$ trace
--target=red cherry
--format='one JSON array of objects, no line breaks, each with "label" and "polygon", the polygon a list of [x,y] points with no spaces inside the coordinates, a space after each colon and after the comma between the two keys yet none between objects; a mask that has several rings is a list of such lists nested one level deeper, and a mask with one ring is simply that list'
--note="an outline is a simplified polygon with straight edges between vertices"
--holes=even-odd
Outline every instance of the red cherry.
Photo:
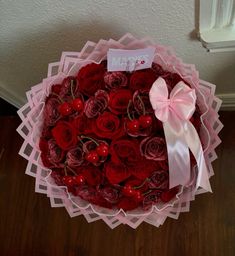
[{"label": "red cherry", "polygon": [[140,124],[143,128],[147,128],[151,126],[153,121],[152,117],[149,115],[143,115],[139,117],[139,120]]},{"label": "red cherry", "polygon": [[73,179],[75,184],[78,185],[83,185],[85,182],[85,177],[81,174],[74,176]]},{"label": "red cherry", "polygon": [[82,100],[83,99],[77,98],[73,100],[71,104],[73,109],[76,111],[81,112],[82,112],[84,108],[84,104]]},{"label": "red cherry", "polygon": [[71,103],[65,102],[63,103],[59,106],[58,110],[61,115],[66,116],[71,114],[73,110],[70,104]]},{"label": "red cherry", "polygon": [[108,156],[109,152],[109,148],[107,144],[103,143],[100,143],[98,147],[97,145],[96,151],[98,155],[104,157]]},{"label": "red cherry", "polygon": [[133,196],[134,200],[138,202],[144,201],[143,200],[143,195],[142,194],[139,190],[135,190],[135,192]]},{"label": "red cherry", "polygon": [[137,132],[139,131],[139,127],[140,125],[139,120],[135,119],[131,120],[130,119],[127,123],[127,129],[131,132]]},{"label": "red cherry", "polygon": [[99,156],[96,151],[89,151],[91,152],[87,153],[85,157],[87,161],[93,163],[93,164],[98,162],[99,160]]},{"label": "red cherry", "polygon": [[72,176],[67,176],[67,175],[62,178],[63,183],[67,186],[71,186],[74,185],[74,180]]},{"label": "red cherry", "polygon": [[125,185],[122,190],[123,195],[130,197],[134,196],[135,192],[135,191],[132,187],[131,185]]}]

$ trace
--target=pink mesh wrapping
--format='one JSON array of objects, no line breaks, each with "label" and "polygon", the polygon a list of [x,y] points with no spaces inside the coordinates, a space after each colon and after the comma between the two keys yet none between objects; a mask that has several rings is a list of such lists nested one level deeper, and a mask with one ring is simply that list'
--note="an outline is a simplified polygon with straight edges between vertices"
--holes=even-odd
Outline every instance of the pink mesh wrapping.
[{"label": "pink mesh wrapping", "polygon": [[97,43],[88,41],[80,52],[63,52],[60,62],[50,63],[48,67],[48,76],[39,84],[34,86],[26,93],[28,101],[18,112],[22,122],[16,131],[23,137],[24,141],[19,153],[23,157],[29,161],[25,173],[35,178],[35,192],[46,194],[50,199],[51,207],[64,207],[71,217],[83,215],[89,223],[101,219],[111,228],[114,228],[121,224],[126,224],[133,228],[137,228],[144,221],[157,227],[163,224],[167,217],[178,219],[180,212],[188,212],[190,208],[190,201],[194,200],[196,194],[204,193],[203,189],[200,189],[195,192],[195,178],[189,187],[181,188],[175,199],[164,205],[153,206],[149,211],[135,210],[129,212],[125,212],[121,210],[111,210],[93,205],[79,198],[69,194],[66,187],[56,185],[50,175],[51,171],[44,167],[40,159],[40,152],[38,145],[43,119],[41,114],[44,107],[44,102],[50,91],[50,88],[53,83],[60,83],[66,76],[76,74],[81,67],[91,62],[99,62],[105,58],[109,48],[133,49],[144,48],[148,46],[152,46],[156,48],[156,53],[154,61],[159,64],[166,70],[177,73],[194,87],[197,93],[198,104],[202,113],[201,119],[203,126],[201,130],[200,136],[205,149],[204,153],[210,176],[214,174],[211,162],[217,158],[215,148],[219,145],[221,141],[218,135],[223,126],[219,119],[218,111],[221,104],[221,100],[214,96],[216,86],[200,79],[194,65],[185,64],[176,56],[171,48],[156,44],[148,38],[137,39],[130,34],[126,34],[117,41],[112,39],[108,40],[101,40]]}]

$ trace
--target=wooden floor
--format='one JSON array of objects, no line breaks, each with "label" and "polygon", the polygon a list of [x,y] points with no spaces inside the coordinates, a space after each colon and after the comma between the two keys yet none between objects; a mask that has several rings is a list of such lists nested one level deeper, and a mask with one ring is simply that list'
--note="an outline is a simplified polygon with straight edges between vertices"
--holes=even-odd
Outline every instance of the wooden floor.
[{"label": "wooden floor", "polygon": [[215,175],[211,180],[214,193],[201,195],[192,203],[190,212],[181,214],[179,220],[168,219],[162,227],[156,228],[144,223],[135,230],[123,225],[112,230],[102,221],[88,224],[82,216],[71,219],[63,208],[51,208],[47,196],[34,193],[34,179],[24,174],[26,163],[18,154],[22,140],[15,131],[20,122],[16,116],[0,116],[0,248],[0,256],[16,256],[21,255],[28,256],[71,256],[75,255],[80,256],[168,256],[230,256],[235,255],[235,112],[221,112],[221,119],[225,126],[221,133],[222,143],[217,151],[219,159],[214,162]]}]

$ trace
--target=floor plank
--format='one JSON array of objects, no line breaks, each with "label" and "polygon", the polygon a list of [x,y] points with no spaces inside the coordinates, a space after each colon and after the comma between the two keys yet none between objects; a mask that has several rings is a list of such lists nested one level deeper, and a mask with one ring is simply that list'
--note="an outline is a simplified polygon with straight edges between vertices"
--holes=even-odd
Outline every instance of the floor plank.
[{"label": "floor plank", "polygon": [[202,194],[192,203],[190,212],[181,214],[179,220],[168,219],[162,227],[156,228],[147,224],[143,224],[135,230],[123,225],[112,230],[101,221],[88,224],[82,215],[71,219],[64,209],[50,207],[49,200],[46,196],[34,192],[34,179],[25,175],[26,161],[17,154],[23,139],[14,131],[21,121],[16,117],[0,116],[0,150],[1,154],[0,161],[0,255],[5,256],[25,255],[36,256],[61,256],[103,256],[107,255],[116,256],[150,256],[154,255],[169,256],[179,255],[184,256],[230,256],[235,255],[235,155],[235,112],[221,112],[221,119],[226,126],[221,133],[222,143],[217,151],[219,159],[214,162],[215,175],[212,179],[213,194]]}]

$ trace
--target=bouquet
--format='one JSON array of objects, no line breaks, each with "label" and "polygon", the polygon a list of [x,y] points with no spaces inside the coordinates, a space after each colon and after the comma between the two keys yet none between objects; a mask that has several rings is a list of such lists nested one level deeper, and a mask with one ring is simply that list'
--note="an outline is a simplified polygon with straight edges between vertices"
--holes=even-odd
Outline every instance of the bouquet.
[{"label": "bouquet", "polygon": [[28,160],[26,174],[36,177],[35,191],[46,194],[50,199],[51,207],[65,207],[71,217],[82,215],[90,222],[103,219],[112,229],[122,223],[135,228],[144,221],[155,226],[162,225],[167,217],[178,218],[180,212],[189,211],[190,201],[194,200],[195,195],[211,190],[209,179],[213,174],[211,162],[216,159],[215,149],[220,142],[218,134],[222,127],[218,114],[221,101],[214,96],[215,86],[207,82],[200,80],[194,66],[185,64],[175,56],[171,48],[156,44],[147,38],[137,39],[130,34],[126,34],[119,40],[101,40],[97,43],[87,42],[81,52],[64,52],[59,62],[49,64],[48,75],[40,84],[34,86],[27,93],[27,103],[17,112],[23,121],[17,130],[25,140],[19,154]]}]

